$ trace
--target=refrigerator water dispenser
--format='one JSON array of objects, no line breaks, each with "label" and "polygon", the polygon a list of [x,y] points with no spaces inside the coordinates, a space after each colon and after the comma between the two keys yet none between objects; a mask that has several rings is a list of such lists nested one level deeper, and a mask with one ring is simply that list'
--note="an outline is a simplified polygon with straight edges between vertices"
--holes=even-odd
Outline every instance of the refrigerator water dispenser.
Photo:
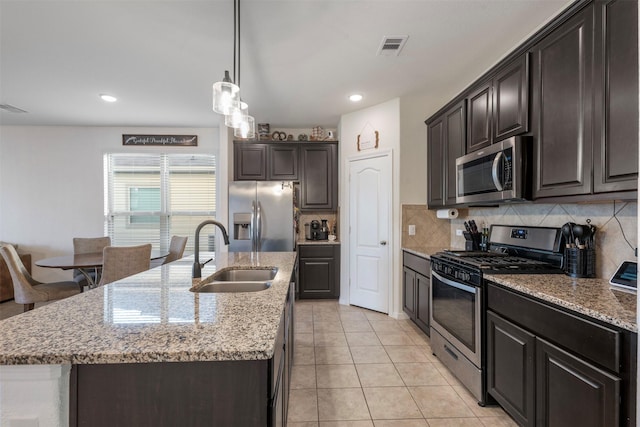
[{"label": "refrigerator water dispenser", "polygon": [[234,213],[233,218],[234,223],[233,226],[233,238],[236,240],[251,240],[251,213]]}]

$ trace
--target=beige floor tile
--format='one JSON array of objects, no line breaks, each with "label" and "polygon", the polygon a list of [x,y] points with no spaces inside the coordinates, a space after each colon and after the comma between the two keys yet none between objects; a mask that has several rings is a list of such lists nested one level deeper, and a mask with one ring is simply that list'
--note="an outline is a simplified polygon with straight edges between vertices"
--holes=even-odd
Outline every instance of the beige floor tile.
[{"label": "beige floor tile", "polygon": [[296,349],[299,347],[307,347],[311,346],[311,348],[314,344],[314,334],[312,333],[295,333],[294,336],[294,345]]},{"label": "beige floor tile", "polygon": [[318,427],[318,423],[316,422],[287,422],[287,427]]},{"label": "beige floor tile", "polygon": [[291,382],[290,389],[316,389],[316,377],[315,366],[309,365],[298,365],[292,367]]},{"label": "beige floor tile", "polygon": [[354,363],[358,364],[373,363],[392,363],[383,346],[351,346],[350,349],[351,353]]},{"label": "beige floor tile", "polygon": [[315,351],[314,347],[309,347],[297,346],[294,351],[294,357],[293,364],[294,366],[299,365],[315,365],[316,361],[315,360]]},{"label": "beige floor tile", "polygon": [[349,420],[369,420],[371,419],[362,388],[344,388],[342,389],[320,389],[317,391],[318,395],[318,405],[319,421]]},{"label": "beige floor tile", "polygon": [[341,322],[342,321],[367,321],[367,318],[365,314],[361,312],[355,311],[347,311],[345,312],[341,311],[339,315],[340,315]]},{"label": "beige floor tile", "polygon": [[403,331],[398,321],[394,320],[373,320],[369,319],[369,323],[370,323],[375,332],[401,332]]},{"label": "beige floor tile", "polygon": [[356,421],[326,421],[320,422],[319,426],[322,427],[374,427],[373,421],[369,420],[360,420]]},{"label": "beige floor tile", "polygon": [[410,338],[408,334],[404,332],[376,332],[377,335],[380,341],[383,345],[415,345],[414,341]]},{"label": "beige floor tile", "polygon": [[372,419],[399,419],[422,418],[422,414],[406,387],[376,387],[372,388],[363,388]]},{"label": "beige floor tile", "polygon": [[374,426],[377,427],[429,427],[425,419],[413,419],[411,420],[374,420]]},{"label": "beige floor tile", "polygon": [[313,321],[301,321],[295,318],[295,322],[294,327],[295,333],[313,333],[313,327],[314,329]]},{"label": "beige floor tile", "polygon": [[425,418],[450,418],[475,417],[473,413],[458,395],[451,386],[419,386],[415,387],[409,387],[409,391],[417,403]]},{"label": "beige floor tile", "polygon": [[343,320],[342,325],[345,332],[374,332],[368,320]]},{"label": "beige floor tile", "polygon": [[339,333],[343,332],[342,325],[340,321],[322,322],[313,322],[313,332],[320,332]]},{"label": "beige floor tile", "polygon": [[479,418],[483,426],[488,427],[518,427],[518,425],[513,419],[508,416],[504,416],[502,417],[485,417]]},{"label": "beige floor tile", "polygon": [[368,320],[387,320],[392,319],[386,313],[382,313],[369,310],[365,311],[365,316],[366,316]]},{"label": "beige floor tile", "polygon": [[333,388],[342,388],[361,387],[361,385],[354,365],[316,365],[317,385],[318,389]]},{"label": "beige floor tile", "polygon": [[414,342],[414,344],[419,345],[426,346],[430,346],[430,340],[428,336],[421,331],[410,330],[405,332]]},{"label": "beige floor tile", "polygon": [[428,360],[420,346],[384,346],[385,350],[391,359],[395,363],[418,363],[427,362]]},{"label": "beige floor tile", "polygon": [[336,346],[329,347],[315,346],[315,356],[316,364],[321,365],[351,364],[353,364],[353,361],[349,347],[334,347]]},{"label": "beige floor tile", "polygon": [[369,311],[369,310],[353,305],[348,305],[338,304],[338,311],[343,312],[358,312],[365,313]]},{"label": "beige floor tile", "polygon": [[314,333],[314,342],[315,346],[347,346],[347,342],[344,333],[317,332],[319,333]]},{"label": "beige floor tile", "polygon": [[427,421],[430,427],[482,427],[484,426],[478,418],[437,418],[433,419],[429,418]]},{"label": "beige floor tile", "polygon": [[288,421],[293,422],[318,421],[318,396],[316,390],[290,390],[288,416]]},{"label": "beige floor tile", "polygon": [[508,416],[500,406],[487,406],[483,407],[479,406],[476,398],[463,386],[453,386],[454,391],[458,394],[477,417],[501,417]]},{"label": "beige floor tile", "polygon": [[449,385],[446,380],[435,367],[432,363],[427,362],[425,363],[397,363],[394,365],[407,386],[436,385]]},{"label": "beige floor tile", "polygon": [[362,387],[378,387],[401,386],[405,385],[402,379],[396,370],[393,364],[389,363],[387,364],[364,364],[356,365],[356,368]]},{"label": "beige floor tile", "polygon": [[314,309],[313,317],[313,321],[316,322],[338,322],[341,320],[337,311],[324,311],[318,312]]},{"label": "beige floor tile", "polygon": [[440,364],[442,364],[441,363],[437,357],[433,354],[433,351],[430,345],[423,345],[419,347],[422,349],[425,356],[428,360],[429,361],[434,363],[436,362]]},{"label": "beige floor tile", "polygon": [[374,332],[349,332],[345,334],[349,346],[380,346],[381,343],[377,336]]}]

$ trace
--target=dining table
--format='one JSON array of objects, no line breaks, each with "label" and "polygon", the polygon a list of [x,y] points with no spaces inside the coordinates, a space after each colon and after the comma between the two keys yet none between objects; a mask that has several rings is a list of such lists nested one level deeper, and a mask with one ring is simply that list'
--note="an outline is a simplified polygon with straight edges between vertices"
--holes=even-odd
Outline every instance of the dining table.
[{"label": "dining table", "polygon": [[[102,268],[103,264],[103,252],[96,252],[94,253],[72,254],[42,259],[35,262],[36,266],[47,268],[56,268],[64,270],[76,269],[82,273],[87,280],[88,286],[91,289],[97,287],[96,283],[89,273],[90,269]],[[152,250],[150,258],[151,261],[164,258],[169,254],[168,251]]]}]

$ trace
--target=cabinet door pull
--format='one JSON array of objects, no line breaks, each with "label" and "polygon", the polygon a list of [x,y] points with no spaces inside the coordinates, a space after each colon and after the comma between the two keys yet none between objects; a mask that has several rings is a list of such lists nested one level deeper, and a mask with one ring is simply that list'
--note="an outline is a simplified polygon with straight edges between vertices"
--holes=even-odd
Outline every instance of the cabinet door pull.
[{"label": "cabinet door pull", "polygon": [[444,347],[445,351],[449,354],[456,360],[458,360],[458,355],[451,350],[447,345],[444,345]]}]

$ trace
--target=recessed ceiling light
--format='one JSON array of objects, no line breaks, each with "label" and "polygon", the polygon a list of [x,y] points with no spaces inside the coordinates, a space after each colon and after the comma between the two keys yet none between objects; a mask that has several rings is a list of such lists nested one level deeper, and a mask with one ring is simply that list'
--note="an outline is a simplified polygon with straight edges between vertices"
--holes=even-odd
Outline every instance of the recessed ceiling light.
[{"label": "recessed ceiling light", "polygon": [[364,97],[360,94],[353,94],[349,96],[349,100],[353,102],[358,102],[362,100],[363,98]]},{"label": "recessed ceiling light", "polygon": [[104,101],[107,102],[116,102],[117,100],[117,98],[111,95],[105,94],[100,94],[100,98]]}]

